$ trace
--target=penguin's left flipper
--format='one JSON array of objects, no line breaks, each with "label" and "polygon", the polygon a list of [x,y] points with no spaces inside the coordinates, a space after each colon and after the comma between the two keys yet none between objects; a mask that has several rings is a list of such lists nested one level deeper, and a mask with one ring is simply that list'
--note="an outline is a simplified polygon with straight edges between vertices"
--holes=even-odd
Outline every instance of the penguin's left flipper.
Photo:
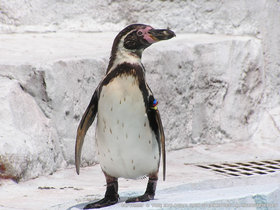
[{"label": "penguin's left flipper", "polygon": [[151,118],[152,123],[156,129],[154,130],[157,130],[157,134],[156,136],[157,140],[160,145],[162,155],[163,165],[163,179],[165,182],[166,170],[166,160],[165,141],[165,137],[162,123],[159,111],[157,107],[158,103],[158,102],[154,97],[152,94],[151,90],[149,89],[151,94],[149,97],[149,99],[150,109],[148,113],[150,120]]},{"label": "penguin's left flipper", "polygon": [[155,110],[156,119],[158,126],[159,132],[159,136],[161,144],[161,148],[163,164],[163,179],[165,182],[166,172],[166,159],[165,142],[165,137],[163,128],[161,120],[160,114],[158,109]]},{"label": "penguin's left flipper", "polygon": [[75,162],[76,170],[77,174],[79,174],[80,166],[81,152],[85,136],[88,129],[90,127],[94,120],[97,112],[98,102],[98,90],[97,88],[93,95],[89,105],[88,106],[82,118],[78,127],[77,132],[75,148]]}]

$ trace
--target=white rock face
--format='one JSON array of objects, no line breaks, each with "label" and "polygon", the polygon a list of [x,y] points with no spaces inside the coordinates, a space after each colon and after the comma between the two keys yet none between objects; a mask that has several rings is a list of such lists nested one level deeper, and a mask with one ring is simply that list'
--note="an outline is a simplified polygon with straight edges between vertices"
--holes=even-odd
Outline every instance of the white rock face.
[{"label": "white rock face", "polygon": [[[280,30],[279,26],[280,12],[280,3],[268,0],[248,1],[156,1],[76,1],[49,1],[45,0],[17,1],[2,0],[0,8],[0,85],[1,90],[0,123],[0,177],[12,177],[16,179],[27,179],[54,172],[58,168],[74,163],[74,149],[76,130],[80,119],[97,85],[104,75],[107,65],[113,40],[117,32],[112,33],[103,31],[118,31],[128,24],[138,22],[146,23],[156,27],[170,27],[178,35],[174,39],[156,44],[145,51],[142,59],[147,71],[147,79],[158,101],[166,134],[168,150],[184,148],[194,144],[217,144],[229,142],[253,140],[258,141],[280,141],[280,108],[279,84]],[[82,165],[90,165],[96,162],[94,140],[95,130],[90,129],[85,140]],[[104,33],[80,33],[102,31]],[[24,32],[45,32],[40,34]],[[44,33],[53,31],[58,33]]]},{"label": "white rock face", "polygon": [[[158,91],[160,107],[163,111],[163,121],[167,128],[168,143],[169,149],[177,149],[187,146],[191,143],[198,143],[217,144],[229,141],[241,141],[248,140],[252,134],[251,128],[258,119],[259,115],[258,112],[263,93],[264,84],[262,57],[262,48],[259,40],[248,37],[240,37],[197,35],[179,36],[171,42],[161,43],[149,50],[145,55],[157,55],[156,58],[144,56],[144,60],[147,64],[147,68],[152,70],[151,74],[148,78],[153,89]],[[155,64],[151,62],[155,58]],[[161,102],[165,103],[161,108]],[[151,67],[148,63],[152,63]]]},{"label": "white rock face", "polygon": [[[199,143],[214,144],[232,141],[247,141],[253,133],[252,128],[259,118],[258,110],[264,87],[263,78],[262,48],[259,40],[249,37],[239,37],[204,35],[182,35],[178,34],[177,38],[169,41],[159,43],[147,49],[143,56],[143,62],[147,70],[147,79],[158,100],[167,139],[167,146],[169,150],[182,148]],[[19,149],[32,154],[29,166],[46,164],[44,170],[36,168],[31,174],[20,173],[19,177],[30,178],[39,174],[49,173],[63,166],[64,162],[74,164],[74,149],[76,130],[80,119],[89,102],[93,92],[104,75],[109,55],[110,46],[115,34],[111,33],[103,34],[78,34],[47,34],[17,35],[12,37],[8,35],[2,35],[2,42],[5,47],[0,50],[3,55],[0,67],[3,86],[9,90],[10,83],[16,86],[22,97],[14,97],[14,104],[9,103],[9,98],[14,95],[7,91],[2,100],[10,110],[10,115],[20,119],[10,124],[6,119],[14,119],[8,116],[1,121],[3,128],[16,131],[8,134],[22,144],[16,144],[8,138],[3,138],[2,144],[7,145],[15,150],[7,154],[17,153]],[[96,160],[94,139],[95,131],[93,124],[86,138],[83,153],[83,165],[93,164]],[[107,49],[98,49],[98,43],[107,43]],[[30,52],[28,56],[20,56],[15,52]],[[26,139],[27,145],[18,140],[20,133],[25,134],[19,139]],[[46,159],[41,154],[40,149],[50,156]],[[15,45],[25,39],[25,46],[17,45]],[[19,165],[26,163],[26,159],[20,159]],[[3,130],[3,134],[7,135],[7,131]],[[1,155],[6,158],[6,152]],[[7,52],[7,48],[13,49]],[[77,59],[73,57],[76,53]]]},{"label": "white rock face", "polygon": [[33,97],[25,92],[17,81],[7,77],[0,77],[1,101],[0,111],[1,119],[1,126],[0,135],[1,139],[0,143],[1,153],[0,151],[1,176],[4,177],[6,176],[17,181],[22,178],[27,178],[36,177],[44,173],[49,173],[56,170],[59,167],[63,166],[64,160],[61,152],[62,150],[57,133],[50,121],[43,113],[36,103]]},{"label": "white rock face", "polygon": [[[109,42],[106,34],[98,35],[84,34],[66,35],[68,34],[54,35],[35,35],[4,35],[0,37],[1,52],[2,56],[0,60],[0,78],[4,80],[1,83],[3,90],[6,94],[2,96],[2,100],[9,109],[10,115],[15,115],[13,123],[9,123],[13,118],[9,115],[5,117],[1,118],[1,134],[0,164],[6,169],[1,171],[2,177],[12,177],[15,179],[26,179],[33,178],[41,174],[48,174],[54,172],[57,168],[66,166],[66,163],[70,164],[74,164],[74,151],[75,137],[78,123],[85,109],[88,104],[95,87],[103,76],[105,66],[105,62],[102,58],[109,57],[106,51],[110,51],[109,45],[106,50],[101,50],[99,55],[91,60],[86,58],[97,54],[99,41],[87,42],[94,37],[102,39]],[[94,152],[94,132],[90,131],[87,136],[83,151],[85,155],[85,164],[93,164],[96,160]],[[9,103],[10,89],[10,85],[11,81],[18,86],[16,94],[24,94],[25,98],[13,96],[17,101],[13,103]],[[75,44],[68,49],[64,47],[70,45],[74,39]],[[37,109],[40,114],[38,118],[34,113]],[[0,113],[7,114],[4,108]],[[5,147],[9,147],[11,151],[5,149]],[[90,47],[95,45],[97,48]],[[18,153],[24,154],[17,156]],[[85,47],[79,48],[84,45]]]}]

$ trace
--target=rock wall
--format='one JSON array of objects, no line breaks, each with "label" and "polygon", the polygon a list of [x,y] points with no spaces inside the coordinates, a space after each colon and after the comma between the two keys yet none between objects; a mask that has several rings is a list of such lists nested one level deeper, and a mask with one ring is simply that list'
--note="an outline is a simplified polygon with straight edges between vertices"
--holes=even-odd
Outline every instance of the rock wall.
[{"label": "rock wall", "polygon": [[[156,44],[144,51],[143,62],[147,70],[147,80],[158,100],[167,139],[167,150],[174,150],[198,144],[219,144],[228,142],[254,140],[258,141],[273,140],[280,141],[280,108],[279,104],[280,76],[280,30],[278,26],[280,18],[280,3],[272,0],[244,1],[139,1],[66,1],[48,1],[44,0],[14,1],[3,0],[0,4],[0,86],[1,93],[0,108],[0,178],[27,179],[50,173],[74,163],[74,146],[76,129],[80,119],[91,98],[92,93],[103,76],[107,65],[112,42],[116,33],[128,24],[136,22],[147,23],[155,27],[169,27],[177,33],[177,38]],[[85,140],[82,165],[90,165],[95,163],[94,128],[90,130]]]},{"label": "rock wall", "polygon": [[233,141],[242,141],[250,139],[254,125],[254,122],[258,121],[259,113],[259,107],[262,100],[264,88],[263,80],[264,82],[262,55],[262,49],[260,41],[251,37],[209,36],[188,36],[183,39],[174,40],[172,44],[166,43],[153,48],[156,52],[149,53],[149,50],[146,54],[157,54],[156,58],[144,59],[148,69],[153,69],[148,78],[151,85],[160,97],[158,101],[163,102],[163,119],[164,123],[167,128],[168,149],[177,149],[185,147],[191,144],[218,144]]},{"label": "rock wall", "polygon": [[273,1],[258,0],[253,2],[240,0],[236,1],[213,1],[201,0],[197,1],[165,0],[147,0],[125,1],[99,0],[94,1],[86,0],[31,0],[27,3],[22,0],[8,1],[10,0],[1,0],[1,7],[0,20],[2,28],[1,32],[35,32],[58,31],[105,31],[119,30],[125,25],[135,22],[147,23],[160,27],[164,27],[168,26],[178,32],[244,34],[257,35],[260,31],[259,22],[263,15],[266,6],[273,8]]}]

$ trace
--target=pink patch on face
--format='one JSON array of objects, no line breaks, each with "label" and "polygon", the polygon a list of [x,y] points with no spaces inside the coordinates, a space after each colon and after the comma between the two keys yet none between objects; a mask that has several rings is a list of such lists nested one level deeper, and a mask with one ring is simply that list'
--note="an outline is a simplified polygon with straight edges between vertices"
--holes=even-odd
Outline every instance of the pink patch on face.
[{"label": "pink patch on face", "polygon": [[140,29],[136,32],[138,33],[142,33],[143,38],[150,44],[154,43],[155,42],[156,42],[149,34],[148,32],[153,28],[149,26],[143,29]]}]

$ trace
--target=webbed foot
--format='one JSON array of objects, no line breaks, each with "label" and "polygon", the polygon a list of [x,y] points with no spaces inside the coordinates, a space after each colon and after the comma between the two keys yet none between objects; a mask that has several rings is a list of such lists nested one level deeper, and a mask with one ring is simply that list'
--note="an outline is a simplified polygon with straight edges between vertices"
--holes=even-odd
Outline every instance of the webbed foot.
[{"label": "webbed foot", "polygon": [[127,199],[125,202],[127,203],[138,202],[144,202],[149,201],[154,199],[156,188],[158,178],[156,173],[155,175],[151,176],[150,177],[147,185],[146,192],[145,191],[144,195]]},{"label": "webbed foot", "polygon": [[150,195],[145,193],[144,195],[136,197],[130,198],[125,201],[127,203],[140,202],[144,202],[149,201],[154,199],[154,195]]},{"label": "webbed foot", "polygon": [[106,178],[107,186],[106,192],[104,198],[96,202],[92,203],[89,204],[84,207],[84,209],[89,209],[100,208],[113,205],[117,203],[119,199],[118,190],[118,183],[117,178],[112,177],[104,173]]},{"label": "webbed foot", "polygon": [[119,198],[117,195],[115,198],[104,197],[104,198],[96,202],[92,203],[89,204],[84,207],[84,209],[89,209],[100,208],[116,204],[118,202]]}]

